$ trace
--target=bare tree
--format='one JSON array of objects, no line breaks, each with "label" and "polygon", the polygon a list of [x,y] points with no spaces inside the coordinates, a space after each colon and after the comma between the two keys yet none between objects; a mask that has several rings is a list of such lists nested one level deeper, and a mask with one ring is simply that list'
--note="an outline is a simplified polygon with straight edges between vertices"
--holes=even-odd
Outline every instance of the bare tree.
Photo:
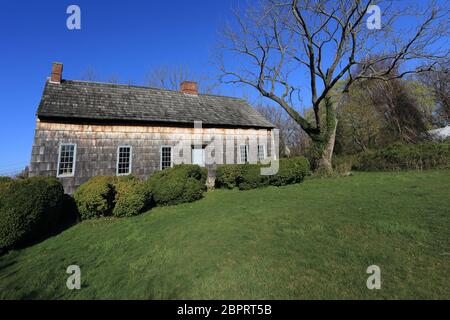
[{"label": "bare tree", "polygon": [[179,90],[180,88],[181,82],[188,80],[198,82],[199,86],[199,91],[206,93],[212,93],[217,85],[211,82],[207,77],[203,75],[199,76],[190,71],[187,67],[181,65],[177,67],[161,66],[157,67],[149,71],[145,77],[144,83],[147,86],[167,89],[170,90]]},{"label": "bare tree", "polygon": [[[98,82],[102,81],[101,77],[99,75],[96,71],[92,66],[90,66],[85,69],[85,71],[81,74],[80,78],[84,81],[94,82],[98,81]],[[106,82],[109,83],[114,84],[118,84],[119,82],[119,77],[115,74],[111,74],[106,78]]]},{"label": "bare tree", "polygon": [[99,78],[95,70],[90,66],[83,72],[83,73],[81,77],[82,80],[87,81],[98,81]]},{"label": "bare tree", "polygon": [[450,124],[450,69],[448,65],[442,65],[436,70],[421,74],[418,78],[424,84],[433,91],[436,108],[435,122],[439,125],[446,125]]},{"label": "bare tree", "polygon": [[301,127],[278,106],[263,104],[260,103],[254,108],[279,129],[279,137],[280,139],[279,144],[280,156],[285,157],[296,156],[304,154],[309,144],[309,137],[304,132]]},{"label": "bare tree", "polygon": [[153,69],[148,72],[145,78],[145,83],[147,86],[167,89],[172,90],[179,90],[181,82],[188,80],[193,80],[191,72],[189,72],[187,68],[183,66],[173,68],[166,66],[161,66]]},{"label": "bare tree", "polygon": [[[336,106],[345,101],[346,94],[341,94],[339,101],[333,98],[331,91],[339,81],[344,81],[341,92],[346,93],[354,82],[363,79],[375,79],[387,81],[413,73],[423,72],[432,69],[436,59],[448,56],[448,48],[440,46],[439,40],[443,33],[449,31],[447,18],[448,8],[440,9],[431,1],[427,7],[415,8],[408,3],[391,0],[379,1],[365,0],[273,0],[264,2],[259,6],[250,6],[235,13],[236,20],[225,27],[221,49],[231,55],[226,59],[220,58],[221,82],[231,84],[243,84],[253,87],[263,96],[279,104],[302,128],[311,137],[318,155],[316,167],[326,173],[332,170],[331,162],[335,140],[337,122],[336,117]],[[311,97],[310,101],[314,114],[314,121],[308,121],[299,111],[299,96],[305,88]],[[382,8],[383,26],[380,31],[367,28],[368,20],[375,4]],[[409,23],[414,22],[414,28],[400,28],[399,19],[410,17]],[[310,79],[308,86],[302,87],[298,78],[306,76]],[[373,67],[387,61],[382,69]],[[392,70],[401,68],[400,72],[392,76]],[[377,56],[372,60],[366,60],[368,56]]]},{"label": "bare tree", "polygon": [[109,83],[114,84],[118,84],[119,82],[119,77],[115,74],[111,74],[113,75],[108,76],[107,81]]}]

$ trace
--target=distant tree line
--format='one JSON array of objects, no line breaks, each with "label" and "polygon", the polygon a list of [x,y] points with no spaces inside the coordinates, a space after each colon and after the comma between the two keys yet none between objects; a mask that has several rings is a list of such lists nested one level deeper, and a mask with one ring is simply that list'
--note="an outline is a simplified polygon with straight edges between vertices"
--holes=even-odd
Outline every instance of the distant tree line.
[{"label": "distant tree line", "polygon": [[[335,150],[335,154],[353,154],[365,151],[369,149],[378,149],[398,142],[407,143],[417,143],[429,139],[428,130],[450,124],[450,103],[449,68],[441,65],[438,69],[420,74],[406,79],[394,79],[390,81],[371,79],[360,81],[350,88],[343,103],[336,110],[338,120]],[[304,155],[310,152],[311,140],[301,127],[278,106],[266,104],[259,104],[254,107],[259,111],[280,130],[280,155],[284,157]],[[305,113],[305,118],[314,123],[314,115],[311,107]],[[336,98],[340,97],[339,89],[342,84],[338,84],[332,95]],[[393,69],[392,73],[399,72]],[[320,115],[325,118],[325,113]]]}]

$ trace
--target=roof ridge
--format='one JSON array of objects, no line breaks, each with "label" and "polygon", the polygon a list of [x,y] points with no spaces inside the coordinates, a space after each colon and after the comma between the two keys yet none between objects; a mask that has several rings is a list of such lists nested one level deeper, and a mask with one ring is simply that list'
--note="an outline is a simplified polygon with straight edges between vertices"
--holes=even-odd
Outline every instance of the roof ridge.
[{"label": "roof ridge", "polygon": [[[117,83],[102,82],[96,81],[75,80],[73,79],[62,79],[61,83],[66,82],[73,82],[91,84],[95,84],[112,86],[121,87],[127,87],[143,89],[147,89],[165,91],[173,93],[184,94],[184,93],[177,90],[147,86],[141,85],[133,85]],[[234,99],[244,101],[248,103],[244,98],[229,96],[213,94],[200,93],[197,95],[202,96],[206,96],[217,97]]]}]

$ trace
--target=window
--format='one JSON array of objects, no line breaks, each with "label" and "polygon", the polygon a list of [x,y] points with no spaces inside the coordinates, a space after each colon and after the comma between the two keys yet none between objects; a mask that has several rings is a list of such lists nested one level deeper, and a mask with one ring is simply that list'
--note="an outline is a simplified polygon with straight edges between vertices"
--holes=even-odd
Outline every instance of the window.
[{"label": "window", "polygon": [[248,145],[240,145],[240,163],[247,163],[248,161]]},{"label": "window", "polygon": [[57,175],[59,177],[69,176],[73,176],[75,171],[76,148],[76,144],[61,144],[59,150],[58,164]]},{"label": "window", "polygon": [[259,162],[263,161],[266,157],[265,149],[265,145],[261,144],[259,146],[258,144],[257,155],[257,159]]},{"label": "window", "polygon": [[132,150],[132,146],[119,146],[117,152],[117,169],[116,174],[119,175],[127,175],[131,173]]},{"label": "window", "polygon": [[161,164],[160,162],[161,170],[162,170],[169,167],[172,167],[172,147],[170,146],[162,146],[161,149]]}]

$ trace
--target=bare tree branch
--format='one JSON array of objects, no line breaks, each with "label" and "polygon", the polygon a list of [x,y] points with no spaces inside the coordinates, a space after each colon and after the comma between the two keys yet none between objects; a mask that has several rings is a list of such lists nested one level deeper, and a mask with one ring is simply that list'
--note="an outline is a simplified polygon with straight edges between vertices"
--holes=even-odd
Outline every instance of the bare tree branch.
[{"label": "bare tree branch", "polygon": [[[323,145],[328,144],[336,125],[336,118],[333,110],[337,107],[330,98],[331,92],[336,89],[339,82],[344,84],[338,87],[345,93],[355,81],[371,79],[388,81],[415,73],[422,73],[434,69],[436,59],[448,58],[449,50],[442,38],[448,36],[449,24],[448,18],[449,8],[438,8],[432,0],[425,6],[418,6],[393,0],[265,0],[260,5],[252,6],[236,11],[236,24],[230,24],[223,34],[224,42],[221,48],[223,52],[232,52],[232,67],[222,61],[220,65],[221,75],[220,80],[224,83],[242,84],[254,88],[263,96],[277,103],[316,141]],[[302,107],[293,97],[293,93],[307,90],[311,97],[311,103],[314,113],[314,119],[309,121],[297,111]],[[370,10],[375,3],[382,9],[382,30],[371,30],[366,27],[366,19]],[[404,17],[414,17],[414,29],[410,24],[406,27],[397,22]],[[306,74],[309,82],[299,81]]]}]

